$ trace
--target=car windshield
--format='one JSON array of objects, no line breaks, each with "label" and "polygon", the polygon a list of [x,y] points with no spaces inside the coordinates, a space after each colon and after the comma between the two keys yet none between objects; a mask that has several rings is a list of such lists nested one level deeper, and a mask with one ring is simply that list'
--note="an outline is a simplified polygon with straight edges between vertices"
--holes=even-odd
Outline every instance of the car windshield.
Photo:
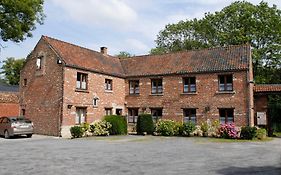
[{"label": "car windshield", "polygon": [[16,117],[18,118],[11,118],[9,119],[13,122],[18,122],[27,123],[31,123],[31,121],[25,118],[20,118]]}]

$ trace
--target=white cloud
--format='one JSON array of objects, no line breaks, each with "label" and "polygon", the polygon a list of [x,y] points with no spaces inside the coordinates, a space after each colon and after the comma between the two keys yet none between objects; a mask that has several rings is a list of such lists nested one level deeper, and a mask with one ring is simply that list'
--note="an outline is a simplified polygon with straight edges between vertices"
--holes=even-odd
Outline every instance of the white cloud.
[{"label": "white cloud", "polygon": [[96,25],[100,25],[104,26],[106,24],[125,25],[134,21],[137,19],[137,15],[135,11],[127,5],[127,4],[120,0],[83,0],[83,2],[76,0],[51,0],[54,4],[64,10],[65,14],[70,17],[77,22],[89,25],[95,24]]}]

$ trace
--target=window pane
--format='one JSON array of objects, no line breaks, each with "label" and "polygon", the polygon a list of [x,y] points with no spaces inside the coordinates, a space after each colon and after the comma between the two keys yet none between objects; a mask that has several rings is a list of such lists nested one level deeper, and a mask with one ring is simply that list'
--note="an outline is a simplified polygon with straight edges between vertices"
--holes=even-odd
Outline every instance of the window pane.
[{"label": "window pane", "polygon": [[232,83],[229,83],[225,86],[227,86],[227,90],[230,91],[232,90]]},{"label": "window pane", "polygon": [[160,86],[158,88],[158,93],[163,93],[163,88],[164,87]]},{"label": "window pane", "polygon": [[156,93],[156,87],[152,87],[152,93]]},{"label": "window pane", "polygon": [[128,116],[128,121],[129,123],[133,123],[134,121],[134,117],[132,116]]},{"label": "window pane", "polygon": [[138,116],[134,116],[134,120],[135,118],[134,123],[137,123]]},{"label": "window pane", "polygon": [[134,88],[130,87],[130,94],[133,94],[134,92]]},{"label": "window pane", "polygon": [[191,84],[190,86],[190,90],[191,92],[195,92],[196,90],[196,85],[195,84]]},{"label": "window pane", "polygon": [[86,89],[86,82],[82,82],[82,85],[81,89]]},{"label": "window pane", "polygon": [[188,85],[184,85],[184,92],[188,92]]},{"label": "window pane", "polygon": [[227,74],[226,79],[227,82],[225,83],[232,83],[233,77],[232,79],[232,75],[228,75]]},{"label": "window pane", "polygon": [[80,85],[80,81],[77,81],[76,84],[76,88],[80,89],[81,88]]},{"label": "window pane", "polygon": [[196,80],[195,82],[195,77],[191,77],[190,80],[190,84],[194,84],[195,86],[196,82],[195,84]]},{"label": "window pane", "polygon": [[224,84],[224,76],[219,76],[219,82],[220,84]]},{"label": "window pane", "polygon": [[220,124],[225,124],[225,117],[220,117]]},{"label": "window pane", "polygon": [[138,94],[139,94],[139,87],[136,87],[135,89],[135,93]]},{"label": "window pane", "polygon": [[225,88],[224,84],[219,84],[219,89],[220,91],[224,91],[225,89]]},{"label": "window pane", "polygon": [[233,123],[234,122],[234,118],[232,117],[228,117],[228,123]]}]

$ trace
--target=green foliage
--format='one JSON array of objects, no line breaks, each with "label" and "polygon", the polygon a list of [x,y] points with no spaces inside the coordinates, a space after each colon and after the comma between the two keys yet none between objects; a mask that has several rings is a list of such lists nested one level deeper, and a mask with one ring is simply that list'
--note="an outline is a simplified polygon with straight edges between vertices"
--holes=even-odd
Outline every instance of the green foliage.
[{"label": "green foliage", "polygon": [[126,121],[124,116],[112,115],[107,115],[109,116],[104,116],[104,120],[110,123],[112,126],[113,127],[109,128],[109,134],[112,135],[123,135],[127,134],[127,121]]},{"label": "green foliage", "polygon": [[256,127],[244,126],[246,127],[242,127],[241,130],[240,138],[242,139],[251,140],[256,136],[257,132],[257,128]]},{"label": "green foliage", "polygon": [[0,3],[0,34],[1,40],[6,41],[10,40],[14,42],[18,42],[22,41],[27,37],[31,37],[32,35],[31,31],[33,31],[36,27],[35,28],[36,23],[43,24],[43,19],[44,21],[45,16],[43,13],[43,6],[44,0],[1,0]]},{"label": "green foliage", "polygon": [[10,57],[5,60],[3,66],[1,68],[3,71],[0,73],[5,75],[5,80],[8,84],[13,85],[18,85],[20,80],[20,72],[24,64],[25,60],[26,59],[17,59]]},{"label": "green foliage", "polygon": [[90,124],[86,122],[85,122],[80,125],[82,128],[84,133],[87,133],[90,129]]},{"label": "green foliage", "polygon": [[153,121],[151,114],[141,114],[138,116],[137,125],[137,133],[139,134],[143,134],[145,132],[148,134],[152,134],[154,130],[154,126]]},{"label": "green foliage", "polygon": [[196,128],[194,123],[190,121],[185,123],[184,122],[182,129],[182,135],[185,136],[190,136],[192,132],[193,133],[194,132]]},{"label": "green foliage", "polygon": [[175,24],[167,24],[164,29],[159,32],[156,42],[156,48],[152,49],[150,53],[155,54],[173,52],[184,50],[213,47],[219,47],[229,45],[245,44],[248,43],[252,45],[252,53],[255,76],[255,81],[258,83],[281,83],[281,51],[281,11],[274,4],[271,8],[267,3],[262,1],[257,6],[245,1],[236,1],[221,10],[221,11],[213,13],[205,13],[205,16],[201,19],[196,19],[181,21]]},{"label": "green foliage", "polygon": [[256,133],[256,137],[261,140],[265,139],[267,135],[267,133],[266,129],[262,128],[258,129],[257,129]]},{"label": "green foliage", "polygon": [[135,55],[128,53],[130,52],[122,51],[120,52],[118,53],[120,54],[114,55],[117,57],[122,58],[125,59],[123,58],[128,58],[133,56]]},{"label": "green foliage", "polygon": [[208,134],[209,126],[207,122],[202,122],[200,126],[201,131],[203,132],[203,136],[207,136]]},{"label": "green foliage", "polygon": [[90,126],[90,132],[94,134],[92,135],[99,136],[108,136],[109,134],[109,129],[113,126],[108,122],[107,122],[104,120],[100,121],[96,121],[92,124]]},{"label": "green foliage", "polygon": [[83,136],[84,134],[84,129],[80,126],[74,126],[70,128],[70,131],[73,138],[79,138]]},{"label": "green foliage", "polygon": [[160,119],[156,124],[155,130],[157,134],[164,136],[173,136],[178,134],[179,132],[179,127],[178,123],[172,120],[162,120]]}]

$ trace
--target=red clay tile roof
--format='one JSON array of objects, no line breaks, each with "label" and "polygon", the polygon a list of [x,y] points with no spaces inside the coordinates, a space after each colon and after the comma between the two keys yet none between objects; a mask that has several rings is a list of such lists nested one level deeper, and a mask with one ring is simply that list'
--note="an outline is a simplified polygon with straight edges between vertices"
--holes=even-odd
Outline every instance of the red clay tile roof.
[{"label": "red clay tile roof", "polygon": [[180,52],[160,55],[154,55],[138,56],[126,59],[122,59],[121,63],[125,72],[126,76],[130,77],[139,76],[157,75],[176,74],[189,73],[212,72],[223,71],[246,70],[249,68],[250,51],[250,45],[241,45],[237,46],[232,46],[199,50],[184,51]]},{"label": "red clay tile roof", "polygon": [[118,76],[123,77],[124,73],[120,63],[119,58],[113,57],[109,55],[106,56],[98,52],[69,43],[55,39],[46,36],[42,36],[43,39],[56,51],[59,56],[63,59],[67,66],[70,66],[89,70],[110,75]]},{"label": "red clay tile roof", "polygon": [[67,66],[70,66],[115,76],[126,77],[158,75],[180,74],[189,73],[212,72],[228,71],[247,70],[251,52],[250,45],[229,46],[225,47],[207,49],[186,51],[160,55],[151,55],[137,56],[125,59],[121,59],[111,56],[105,56],[101,53],[62,41],[45,36],[41,37],[50,45],[65,62]]},{"label": "red clay tile roof", "polygon": [[281,93],[281,84],[256,84],[254,87],[254,92],[258,93],[269,92],[277,92]]}]

